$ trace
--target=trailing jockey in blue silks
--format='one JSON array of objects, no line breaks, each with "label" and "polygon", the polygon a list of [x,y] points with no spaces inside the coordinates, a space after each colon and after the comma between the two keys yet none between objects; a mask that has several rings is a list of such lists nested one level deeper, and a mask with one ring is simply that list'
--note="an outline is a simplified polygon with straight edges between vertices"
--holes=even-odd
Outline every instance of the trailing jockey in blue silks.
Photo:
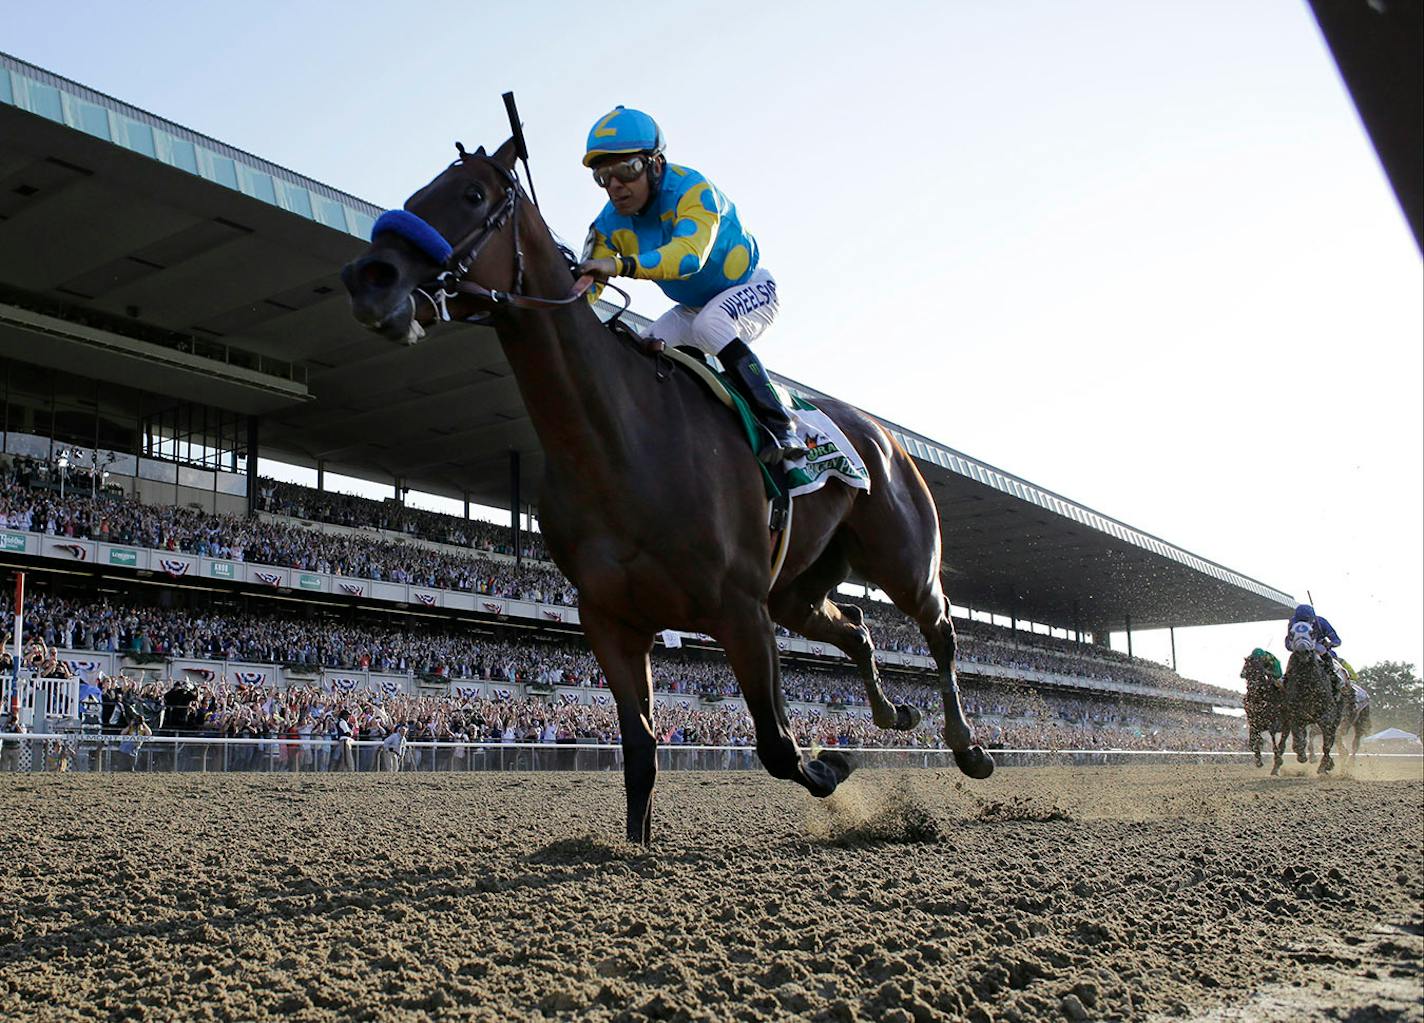
[{"label": "trailing jockey in blue silks", "polygon": [[640,111],[619,106],[600,119],[590,130],[583,162],[610,198],[590,229],[579,271],[604,280],[617,276],[653,281],[676,305],[653,323],[647,333],[672,346],[690,346],[719,359],[728,377],[775,439],[758,453],[764,463],[803,458],[807,452],[767,374],[748,346],[775,320],[779,307],[775,279],[761,264],[757,242],[741,224],[735,205],[698,171],[666,162],[664,135],[652,117]]},{"label": "trailing jockey in blue silks", "polygon": [[1341,678],[1336,663],[1339,659],[1333,649],[1342,644],[1339,635],[1327,619],[1317,614],[1310,604],[1302,604],[1297,606],[1288,626],[1285,643],[1289,651],[1304,653],[1313,652],[1321,657],[1330,674],[1337,698],[1341,689]]}]

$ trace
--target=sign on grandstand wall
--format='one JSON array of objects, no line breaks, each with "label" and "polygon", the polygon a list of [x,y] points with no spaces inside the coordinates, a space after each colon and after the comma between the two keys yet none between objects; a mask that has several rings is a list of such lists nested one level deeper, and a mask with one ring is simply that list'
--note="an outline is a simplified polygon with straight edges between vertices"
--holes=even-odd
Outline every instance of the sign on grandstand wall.
[{"label": "sign on grandstand wall", "polygon": [[206,569],[204,573],[207,577],[228,580],[235,580],[239,578],[238,568],[240,567],[238,563],[226,560],[203,559]]},{"label": "sign on grandstand wall", "polygon": [[32,547],[32,534],[8,531],[0,531],[0,552],[11,553],[38,553],[38,546],[36,542]]},{"label": "sign on grandstand wall", "polygon": [[317,573],[298,571],[296,575],[296,588],[307,591],[314,591],[323,592],[327,590],[327,577]]},{"label": "sign on grandstand wall", "polygon": [[148,567],[148,551],[131,547],[119,546],[101,543],[98,548],[98,555],[100,563],[108,566],[141,569]]}]

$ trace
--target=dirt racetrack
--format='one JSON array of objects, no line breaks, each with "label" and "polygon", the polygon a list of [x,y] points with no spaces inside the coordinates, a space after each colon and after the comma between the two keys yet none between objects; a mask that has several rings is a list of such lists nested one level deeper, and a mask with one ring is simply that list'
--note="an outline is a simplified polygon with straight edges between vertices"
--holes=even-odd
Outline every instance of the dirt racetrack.
[{"label": "dirt racetrack", "polygon": [[621,776],[613,774],[324,776],[244,775],[0,775],[4,879],[0,908],[0,1018],[12,1020],[176,1019],[588,1019],[1045,1020],[1049,1019],[1374,1020],[1423,1019],[1424,784],[1419,761],[1362,763],[1352,775],[1322,781],[1300,772],[1277,780],[1246,766],[1005,769],[981,784],[939,770],[859,771],[828,804],[759,773],[662,773],[652,852],[623,845]]}]

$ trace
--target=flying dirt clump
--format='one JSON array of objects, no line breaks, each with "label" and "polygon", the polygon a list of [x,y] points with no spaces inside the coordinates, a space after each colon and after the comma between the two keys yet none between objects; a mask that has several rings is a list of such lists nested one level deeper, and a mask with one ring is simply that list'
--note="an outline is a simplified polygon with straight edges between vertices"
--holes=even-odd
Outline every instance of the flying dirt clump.
[{"label": "flying dirt clump", "polygon": [[862,772],[843,785],[828,799],[810,804],[807,832],[814,839],[841,848],[883,843],[912,844],[927,844],[941,841],[941,825],[926,802],[916,790],[908,776],[901,775],[892,787],[884,788],[867,779],[875,777]]}]

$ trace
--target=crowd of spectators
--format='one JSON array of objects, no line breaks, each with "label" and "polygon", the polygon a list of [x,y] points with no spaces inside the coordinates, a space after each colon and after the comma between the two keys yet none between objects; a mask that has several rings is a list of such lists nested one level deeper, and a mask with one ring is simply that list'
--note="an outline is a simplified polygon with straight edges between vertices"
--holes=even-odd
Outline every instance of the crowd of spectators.
[{"label": "crowd of spectators", "polygon": [[[192,508],[150,506],[128,498],[71,491],[61,499],[31,459],[18,458],[0,467],[0,525],[54,535],[101,540],[362,578],[441,588],[576,607],[576,589],[553,565],[529,560],[520,565],[479,555],[478,551],[510,554],[508,527],[265,479],[259,480],[259,505],[294,522],[207,513]],[[513,671],[527,677],[566,672],[570,678],[592,681],[599,671],[586,651],[552,653],[538,646],[501,654],[498,666],[491,661],[490,642],[437,628],[417,630],[366,624],[357,627],[329,619],[296,620],[276,613],[183,612],[150,607],[118,606],[102,601],[90,605],[50,609],[39,628],[49,646],[160,655],[206,657],[319,667],[350,668],[488,678],[514,663]],[[1182,678],[1169,668],[1107,649],[1019,630],[957,620],[960,664],[967,670],[1011,667],[1080,679],[1191,692],[1226,693]],[[890,606],[876,601],[837,597],[860,604],[879,649],[929,655],[918,629]],[[788,672],[786,688],[813,702],[855,704],[865,702],[858,681],[842,673]],[[737,687],[725,667],[690,662],[663,685],[671,691],[733,694]],[[523,555],[533,560],[547,556],[537,534],[524,534]],[[320,521],[371,533],[329,532],[302,525],[295,520]],[[388,538],[377,530],[395,531],[421,542]]]},{"label": "crowd of spectators", "polygon": [[[398,695],[383,699],[369,692],[339,694],[308,686],[279,690],[257,685],[230,684],[225,677],[210,683],[109,677],[99,681],[100,694],[92,699],[88,717],[109,734],[170,734],[282,741],[291,756],[302,750],[308,766],[331,770],[370,767],[373,748],[353,764],[346,740],[383,743],[399,731],[403,742],[449,744],[450,750],[404,749],[405,758],[442,757],[447,765],[468,753],[453,748],[459,743],[617,744],[622,736],[613,706],[520,700]],[[992,748],[1057,749],[1240,749],[1243,733],[1240,720],[1179,711],[1145,713],[1100,701],[1008,691],[971,695],[968,710],[978,718],[979,739]],[[833,714],[794,708],[790,713],[791,730],[802,747],[943,747],[941,715],[931,714],[911,733],[881,731],[862,714]],[[659,744],[754,747],[755,733],[749,714],[738,706],[691,706],[655,701],[653,725]]]},{"label": "crowd of spectators", "polygon": [[[383,501],[315,489],[263,477],[259,479],[258,508],[268,513],[350,527],[382,529],[429,541],[510,555],[514,553],[509,526],[477,519],[465,518],[406,506],[393,500]],[[519,552],[525,558],[548,561],[549,557],[538,532],[522,532]]]},{"label": "crowd of spectators", "polygon": [[576,589],[553,565],[534,562],[515,563],[386,538],[374,532],[369,536],[329,532],[303,526],[244,516],[213,514],[191,508],[147,505],[117,496],[70,492],[62,497],[50,488],[32,489],[20,485],[26,459],[19,459],[0,478],[6,484],[0,491],[0,526],[50,535],[110,542],[358,578],[438,588],[566,606],[577,605]]}]

